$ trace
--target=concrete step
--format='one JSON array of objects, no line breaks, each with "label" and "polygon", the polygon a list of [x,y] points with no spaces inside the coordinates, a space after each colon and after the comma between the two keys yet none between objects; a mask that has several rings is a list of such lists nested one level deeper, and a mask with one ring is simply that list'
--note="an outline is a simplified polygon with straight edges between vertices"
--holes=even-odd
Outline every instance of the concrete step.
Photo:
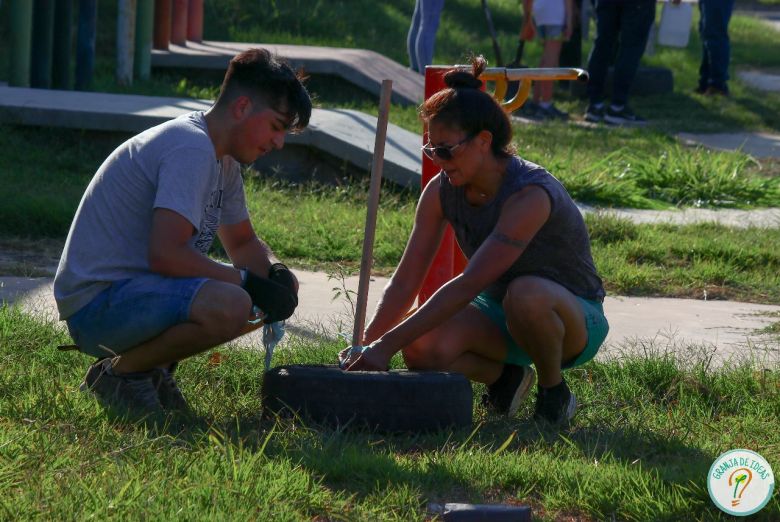
[{"label": "concrete step", "polygon": [[285,59],[295,68],[303,68],[307,74],[324,74],[337,76],[379,97],[382,79],[393,79],[392,102],[404,105],[416,105],[422,102],[424,89],[424,80],[423,76],[379,53],[363,49],[274,44],[225,42],[214,41],[192,42],[188,41],[186,46],[171,45],[167,51],[152,50],[152,67],[164,68],[212,69],[225,70],[231,58],[246,49],[259,47],[264,48]]},{"label": "concrete step", "polygon": [[[0,87],[0,122],[21,125],[47,126],[136,133],[191,111],[208,109],[213,103],[207,100],[104,93],[4,87]],[[312,167],[309,163],[319,164],[321,158],[312,158],[307,164],[305,149],[317,149],[320,154],[352,165],[361,170],[368,170],[372,160],[377,118],[357,111],[338,109],[314,109],[308,128],[300,134],[287,136],[287,143],[297,147],[302,169]],[[386,141],[383,177],[403,186],[419,186],[421,173],[421,136],[389,123]],[[287,150],[275,151],[259,161],[258,167],[267,167],[285,163],[292,148]]]}]

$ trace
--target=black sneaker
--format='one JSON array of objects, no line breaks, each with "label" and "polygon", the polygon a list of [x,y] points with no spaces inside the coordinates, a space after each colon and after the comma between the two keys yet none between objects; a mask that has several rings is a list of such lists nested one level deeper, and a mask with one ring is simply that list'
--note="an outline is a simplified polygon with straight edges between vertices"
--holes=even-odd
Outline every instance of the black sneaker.
[{"label": "black sneaker", "polygon": [[130,374],[115,374],[112,369],[112,359],[106,358],[99,361],[90,366],[86,374],[82,387],[94,393],[105,406],[121,416],[137,420],[143,419],[152,420],[159,420],[164,414],[152,377],[154,372],[138,372]]},{"label": "black sneaker", "polygon": [[635,114],[627,105],[618,110],[614,110],[611,106],[606,108],[604,115],[604,121],[614,125],[626,125],[641,126],[646,124],[646,120],[643,118]]},{"label": "black sneaker", "polygon": [[545,422],[555,426],[567,424],[574,416],[576,411],[577,403],[575,395],[569,389],[564,380],[561,384],[552,388],[546,388],[538,387],[537,392],[537,399],[535,411],[533,418],[538,422]]},{"label": "black sneaker", "polygon": [[157,369],[153,370],[152,380],[157,392],[159,400],[164,410],[190,414],[191,410],[176,381],[173,375],[176,369],[178,363],[173,362],[168,369]]},{"label": "black sneaker", "polygon": [[488,386],[488,393],[483,396],[483,404],[492,408],[497,412],[506,415],[510,417],[516,414],[519,406],[529,393],[534,379],[535,373],[533,369],[529,367],[510,364],[505,364],[501,375],[496,382]]},{"label": "black sneaker", "polygon": [[585,121],[593,123],[599,123],[603,121],[604,117],[605,107],[603,103],[597,105],[593,104],[589,104],[586,110],[584,117]]}]

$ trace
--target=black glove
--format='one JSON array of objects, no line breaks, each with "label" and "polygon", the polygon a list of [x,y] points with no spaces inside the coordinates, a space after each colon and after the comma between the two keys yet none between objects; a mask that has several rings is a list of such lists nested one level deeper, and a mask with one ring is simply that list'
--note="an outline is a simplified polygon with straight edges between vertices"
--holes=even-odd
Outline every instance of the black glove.
[{"label": "black glove", "polygon": [[281,263],[273,263],[269,269],[269,278],[270,280],[283,285],[294,293],[296,292],[295,283],[295,279],[292,273],[287,266]]},{"label": "black glove", "polygon": [[260,310],[266,314],[264,321],[266,324],[287,319],[292,315],[298,303],[297,296],[294,291],[284,285],[266,278],[261,277],[247,270],[246,275],[246,279],[242,285],[251,297],[253,304],[260,308]]}]

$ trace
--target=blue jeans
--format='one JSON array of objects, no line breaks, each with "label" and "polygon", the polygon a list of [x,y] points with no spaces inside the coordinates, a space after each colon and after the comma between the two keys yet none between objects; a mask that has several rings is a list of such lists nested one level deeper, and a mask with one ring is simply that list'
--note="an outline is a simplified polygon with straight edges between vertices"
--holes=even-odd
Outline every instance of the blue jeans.
[{"label": "blue jeans", "polygon": [[66,320],[71,337],[82,352],[97,357],[109,357],[123,352],[159,335],[173,326],[188,321],[192,303],[198,291],[208,279],[202,278],[172,278],[150,273],[114,282],[85,306]]},{"label": "blue jeans", "polygon": [[588,62],[588,69],[590,78],[587,89],[588,96],[591,104],[601,103],[604,98],[604,89],[609,66],[615,54],[615,46],[619,46],[614,64],[612,98],[611,102],[615,105],[623,105],[627,103],[629,91],[646,46],[650,28],[655,18],[655,0],[635,0],[631,1],[611,0],[596,0],[596,13],[597,35]]},{"label": "blue jeans", "polygon": [[699,30],[702,42],[702,60],[699,72],[699,86],[702,90],[712,86],[723,90],[727,90],[728,70],[730,59],[730,42],[728,32],[728,27],[734,4],[734,0],[699,0],[700,17]]},{"label": "blue jeans", "polygon": [[444,5],[444,0],[417,0],[415,6],[407,39],[407,46],[411,69],[424,74],[425,66],[432,64],[436,34],[439,25],[441,12]]}]

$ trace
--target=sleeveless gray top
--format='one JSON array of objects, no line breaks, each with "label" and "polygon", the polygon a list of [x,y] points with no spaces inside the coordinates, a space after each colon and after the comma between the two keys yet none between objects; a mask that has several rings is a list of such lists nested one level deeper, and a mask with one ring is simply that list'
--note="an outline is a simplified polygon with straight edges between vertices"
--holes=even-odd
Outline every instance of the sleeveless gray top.
[{"label": "sleeveless gray top", "polygon": [[498,220],[504,203],[510,196],[528,185],[537,185],[547,192],[551,202],[550,216],[515,263],[495,282],[485,290],[492,297],[500,301],[504,297],[508,284],[517,277],[523,275],[534,275],[543,277],[559,283],[577,296],[590,300],[603,301],[605,294],[602,281],[598,275],[592,257],[587,228],[580,212],[561,183],[542,167],[518,157],[512,156],[498,192],[493,200],[479,207],[468,204],[465,195],[465,187],[453,187],[444,173],[440,174],[440,199],[445,219],[452,225],[459,245],[466,257],[470,258],[493,231]]}]

